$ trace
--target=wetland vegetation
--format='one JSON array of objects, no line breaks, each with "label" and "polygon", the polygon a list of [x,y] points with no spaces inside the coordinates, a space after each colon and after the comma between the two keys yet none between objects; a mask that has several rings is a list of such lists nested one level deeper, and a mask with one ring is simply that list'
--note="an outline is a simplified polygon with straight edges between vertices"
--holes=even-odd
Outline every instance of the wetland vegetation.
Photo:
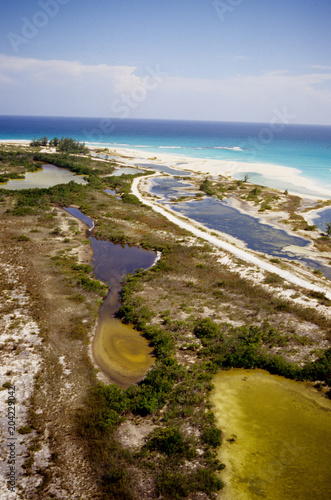
[{"label": "wetland vegetation", "polygon": [[[313,296],[289,285],[287,291],[303,300],[298,302],[278,293],[275,277],[265,276],[269,283],[255,283],[245,278],[232,266],[222,261],[224,254],[186,232],[141,203],[129,190],[133,176],[112,176],[116,163],[69,155],[41,153],[21,148],[3,148],[0,158],[1,175],[23,174],[41,163],[49,163],[84,176],[88,184],[82,185],[72,182],[47,188],[18,191],[0,191],[0,207],[3,229],[0,237],[5,251],[1,257],[3,265],[15,264],[18,278],[29,289],[31,313],[41,327],[43,364],[35,379],[26,425],[32,430],[24,471],[27,479],[38,476],[42,480],[26,491],[26,499],[48,499],[53,491],[65,490],[70,499],[70,478],[79,477],[77,489],[93,499],[215,498],[223,486],[222,471],[226,465],[219,460],[218,452],[223,436],[209,400],[215,375],[219,370],[235,368],[262,368],[295,380],[310,380],[319,385],[313,390],[324,395],[330,394],[331,378],[331,321],[327,312],[330,302],[323,295]],[[124,280],[118,317],[144,334],[157,360],[142,381],[125,389],[100,381],[88,352],[99,308],[107,293],[107,286],[94,276],[91,264],[91,249],[83,227],[60,208],[73,204],[95,221],[92,236],[117,243],[134,245],[163,252],[160,261],[152,268],[128,274]],[[38,459],[38,450],[47,446],[51,451],[49,459],[43,463]],[[108,195],[104,189],[116,190],[118,197]],[[6,294],[11,285],[4,283],[1,290]],[[244,186],[232,181],[233,191]]]}]

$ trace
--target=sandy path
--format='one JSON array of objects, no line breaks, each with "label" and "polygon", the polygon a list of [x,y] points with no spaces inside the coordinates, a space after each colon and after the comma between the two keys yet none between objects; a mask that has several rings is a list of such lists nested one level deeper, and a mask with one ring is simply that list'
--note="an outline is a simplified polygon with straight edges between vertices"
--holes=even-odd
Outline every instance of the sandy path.
[{"label": "sandy path", "polygon": [[[201,226],[204,230],[200,229],[195,221],[183,216],[178,217],[171,209],[166,209],[160,206],[156,203],[143,196],[139,190],[139,183],[147,177],[139,178],[133,179],[132,188],[132,193],[142,202],[150,207],[157,212],[165,216],[169,220],[184,229],[201,238],[216,247],[227,251],[246,262],[254,265],[261,269],[277,274],[285,280],[298,286],[311,290],[325,293],[326,297],[331,300],[331,290],[325,287],[318,286],[308,281],[297,276],[293,273],[289,271],[283,270],[278,267],[259,258],[247,250],[241,249],[211,234],[208,229]],[[157,173],[150,176],[150,178],[158,175]]]}]

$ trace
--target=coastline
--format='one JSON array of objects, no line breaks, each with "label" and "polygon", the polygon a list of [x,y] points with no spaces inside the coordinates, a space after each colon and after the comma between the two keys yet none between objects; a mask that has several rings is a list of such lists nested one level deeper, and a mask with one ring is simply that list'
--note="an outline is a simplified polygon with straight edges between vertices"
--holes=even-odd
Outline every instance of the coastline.
[{"label": "coastline", "polygon": [[[197,173],[215,176],[221,175],[235,178],[234,175],[241,173],[256,173],[262,175],[266,180],[270,180],[268,187],[273,188],[273,180],[283,184],[285,190],[287,188],[289,193],[313,200],[324,199],[331,199],[331,189],[326,189],[321,186],[315,181],[306,177],[301,176],[301,171],[296,168],[273,164],[263,163],[255,163],[197,158],[183,156],[175,154],[162,153],[155,156],[153,152],[147,151],[141,151],[129,148],[116,148],[111,150],[112,152],[125,157],[127,162],[129,155],[134,162],[148,162],[157,165],[165,165],[169,167],[178,168],[189,171],[193,173]],[[308,185],[310,193],[306,193]],[[291,189],[291,185],[295,187],[295,190]]]},{"label": "coastline", "polygon": [[[324,200],[331,199],[331,188],[325,188],[315,180],[301,175],[302,171],[294,167],[288,167],[283,165],[267,163],[242,162],[235,160],[224,160],[184,156],[176,153],[157,153],[146,148],[140,150],[128,147],[118,147],[109,143],[98,143],[86,142],[85,144],[93,154],[99,150],[108,149],[110,155],[118,156],[119,158],[123,157],[128,164],[132,163],[133,166],[140,162],[158,165],[164,165],[171,168],[185,170],[190,172],[216,176],[220,175],[228,177],[232,177],[237,180],[246,175],[255,174],[262,176],[266,186],[280,190],[287,190],[291,194],[313,200]],[[8,139],[4,140],[0,139],[0,145],[7,145],[28,146],[31,140],[19,139]],[[259,184],[254,181],[253,184]],[[49,150],[45,148],[45,152]]]},{"label": "coastline", "polygon": [[[35,299],[50,326],[45,343],[45,360],[35,392],[36,426],[32,436],[43,448],[34,455],[27,455],[31,464],[28,476],[23,476],[21,482],[24,494],[28,494],[27,485],[34,481],[35,496],[48,497],[50,492],[59,491],[67,498],[74,494],[95,497],[97,484],[89,479],[117,468],[150,481],[142,483],[145,492],[154,485],[158,474],[175,470],[172,460],[153,461],[153,470],[142,460],[133,464],[132,459],[150,438],[150,432],[156,427],[164,429],[180,422],[185,430],[184,438],[193,436],[196,450],[214,450],[200,438],[206,423],[205,415],[210,408],[207,402],[209,383],[207,369],[209,358],[203,351],[199,354],[202,344],[194,332],[194,325],[203,315],[222,325],[231,324],[236,335],[242,325],[263,325],[270,321],[270,327],[279,329],[282,342],[269,349],[270,353],[288,356],[289,362],[302,363],[317,359],[330,346],[327,329],[319,323],[311,323],[313,317],[295,316],[295,312],[278,309],[284,300],[311,310],[330,321],[331,309],[326,303],[287,283],[271,284],[263,281],[269,274],[254,265],[239,260],[221,247],[205,245],[203,240],[179,230],[145,207],[117,202],[103,192],[104,184],[97,184],[86,191],[84,202],[91,205],[90,215],[97,221],[107,222],[107,218],[118,221],[125,235],[135,234],[138,245],[142,234],[149,233],[157,238],[155,248],[162,248],[168,244],[179,248],[163,261],[174,266],[170,273],[166,268],[150,275],[125,303],[129,306],[138,299],[146,303],[153,314],[147,326],[160,327],[166,340],[169,328],[176,344],[170,355],[175,367],[182,365],[183,380],[176,380],[154,414],[143,416],[119,410],[113,440],[103,447],[104,430],[101,426],[108,416],[102,407],[106,390],[100,389],[100,399],[92,399],[93,405],[82,404],[84,394],[99,378],[89,360],[93,346],[88,340],[95,333],[96,323],[86,321],[91,313],[90,302],[72,301],[71,296],[78,298],[76,289],[66,288],[67,268],[56,267],[52,255],[63,259],[69,256],[68,267],[72,263],[70,253],[77,254],[88,261],[87,251],[92,252],[92,247],[84,244],[82,236],[70,222],[70,218],[60,216],[60,208],[55,207],[59,215],[53,225],[66,230],[62,236],[51,237],[48,219],[43,222],[43,232],[32,232],[38,223],[38,213],[33,217],[4,217],[4,225],[8,224],[8,248],[14,250],[13,230],[17,237],[23,232],[29,234],[31,241],[15,241],[15,247],[21,247],[22,258],[29,257],[30,268],[22,269],[22,279],[26,280],[34,269],[35,255],[40,255],[40,263],[47,262],[47,267],[35,266],[39,273],[37,290],[48,291]],[[198,454],[186,461],[184,471],[190,481],[195,469],[204,467],[204,454]],[[71,314],[76,323],[93,328],[88,337],[81,339],[73,337],[70,328]],[[142,187],[151,176],[135,178],[133,185],[139,183],[144,205],[154,201]],[[155,371],[153,375],[164,374],[168,378],[170,364],[163,350],[156,368],[163,368],[163,351],[165,355],[164,371]],[[211,237],[223,242],[222,234],[200,226],[201,238]],[[161,377],[155,378],[156,383],[151,396],[155,399],[162,389]],[[75,415],[80,417],[83,439],[77,440]],[[218,283],[231,274],[231,278],[223,296]],[[40,300],[45,298],[52,304],[52,316]],[[102,163],[86,160],[102,174]],[[63,316],[67,324],[58,328],[55,319]],[[100,414],[100,432],[96,435],[94,423]],[[312,283],[321,284],[324,278],[313,275]],[[251,285],[261,282],[261,296]],[[49,439],[48,431],[56,430],[56,439]],[[135,390],[128,404],[136,404],[134,399],[139,392]],[[44,484],[37,483],[44,472],[47,480]],[[91,297],[95,316],[98,301]],[[2,258],[10,260],[11,252],[5,251]],[[177,325],[187,325],[183,332],[176,330]],[[199,229],[198,224],[186,218],[186,222]],[[109,395],[116,394],[116,388],[110,386]],[[229,493],[226,489],[219,495],[228,498]],[[175,213],[175,217],[185,222],[185,217]],[[204,176],[200,174],[195,182],[196,186]],[[146,497],[140,488],[137,497]],[[241,278],[245,278],[245,286],[240,288]],[[200,394],[200,402],[185,395],[195,397]],[[230,462],[222,456],[221,461],[226,461],[227,469]],[[249,250],[244,254],[257,255]],[[306,273],[298,268],[303,278]],[[265,290],[269,295],[262,299]],[[231,441],[228,446],[238,446]],[[8,328],[14,323],[8,320]],[[53,295],[48,295],[53,286]],[[169,324],[164,320],[169,315]],[[123,462],[117,459],[123,455]],[[144,217],[139,217],[140,209]],[[139,313],[143,319],[143,309]],[[122,455],[116,455],[118,449]]]}]

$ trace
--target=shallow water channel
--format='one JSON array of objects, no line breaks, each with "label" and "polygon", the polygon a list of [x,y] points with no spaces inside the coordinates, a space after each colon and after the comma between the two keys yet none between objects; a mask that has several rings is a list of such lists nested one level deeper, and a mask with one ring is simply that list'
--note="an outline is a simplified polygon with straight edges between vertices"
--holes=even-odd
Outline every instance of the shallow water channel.
[{"label": "shallow water channel", "polygon": [[330,499],[331,477],[330,471],[331,461],[331,427],[330,423],[331,411],[331,401],[322,396],[311,384],[289,380],[261,370],[232,369],[218,374],[213,380],[215,387],[211,397],[218,426],[223,432],[223,443],[219,452],[219,458],[227,465],[221,476],[226,485],[220,495],[220,499],[233,500],[292,500]]},{"label": "shallow water channel", "polygon": [[[123,387],[127,387],[141,380],[145,375],[154,362],[153,351],[148,342],[141,334],[130,325],[125,325],[118,319],[113,316],[120,307],[120,292],[122,287],[121,283],[124,276],[142,268],[146,269],[152,266],[156,259],[156,253],[132,246],[115,244],[109,241],[105,241],[89,236],[93,252],[92,265],[94,269],[95,277],[109,284],[110,290],[105,300],[99,310],[99,321],[93,341],[93,353],[96,363],[105,375],[113,382]],[[87,224],[89,228],[93,228],[93,221],[77,209],[69,207],[67,211]]]},{"label": "shallow water channel", "polygon": [[154,164],[146,163],[137,163],[137,167],[138,166],[151,169],[157,171],[167,173],[171,175],[180,176],[188,176],[192,175],[192,172],[177,169],[163,165]]},{"label": "shallow water channel", "polygon": [[[175,179],[162,179],[156,178],[151,181],[151,194],[156,195],[163,198],[158,202],[168,204],[172,209],[202,224],[208,228],[228,234],[244,242],[249,249],[267,254],[271,256],[285,258],[301,262],[316,270],[320,270],[327,278],[331,280],[331,267],[309,258],[305,258],[301,253],[295,253],[295,247],[309,247],[310,241],[300,237],[292,235],[283,230],[275,228],[271,225],[260,222],[258,218],[242,213],[236,208],[229,206],[226,200],[222,201],[211,196],[203,196],[198,200],[194,198],[196,190],[186,190],[191,184]],[[182,196],[190,196],[192,200],[175,203],[171,200],[177,199]]]}]

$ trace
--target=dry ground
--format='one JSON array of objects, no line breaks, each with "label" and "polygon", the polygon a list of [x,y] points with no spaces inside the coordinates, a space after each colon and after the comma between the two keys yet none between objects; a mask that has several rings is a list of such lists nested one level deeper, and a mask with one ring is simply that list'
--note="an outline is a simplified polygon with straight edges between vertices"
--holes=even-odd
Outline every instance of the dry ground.
[{"label": "dry ground", "polygon": [[[86,324],[89,328],[96,315],[98,305],[94,297],[73,288],[64,278],[52,257],[72,249],[71,253],[85,254],[85,228],[59,210],[54,212],[54,218],[51,223],[39,222],[37,217],[14,217],[2,215],[0,267],[4,274],[2,282],[1,380],[1,385],[9,380],[17,389],[17,429],[28,425],[33,428],[32,432],[19,436],[20,445],[17,451],[18,464],[17,477],[18,481],[17,498],[28,499],[44,498],[79,499],[101,498],[93,478],[93,471],[84,457],[84,448],[77,438],[74,426],[75,410],[81,405],[94,373],[87,356],[87,347],[84,341],[75,338],[73,325]],[[16,498],[7,492],[2,480],[1,498]],[[60,236],[51,235],[53,226],[61,229]],[[29,237],[27,241],[16,239],[23,235]],[[77,293],[82,297],[83,302],[77,302]],[[6,389],[1,394],[4,406]],[[6,437],[6,425],[2,420],[4,435]],[[64,242],[67,237],[71,242]]]}]

